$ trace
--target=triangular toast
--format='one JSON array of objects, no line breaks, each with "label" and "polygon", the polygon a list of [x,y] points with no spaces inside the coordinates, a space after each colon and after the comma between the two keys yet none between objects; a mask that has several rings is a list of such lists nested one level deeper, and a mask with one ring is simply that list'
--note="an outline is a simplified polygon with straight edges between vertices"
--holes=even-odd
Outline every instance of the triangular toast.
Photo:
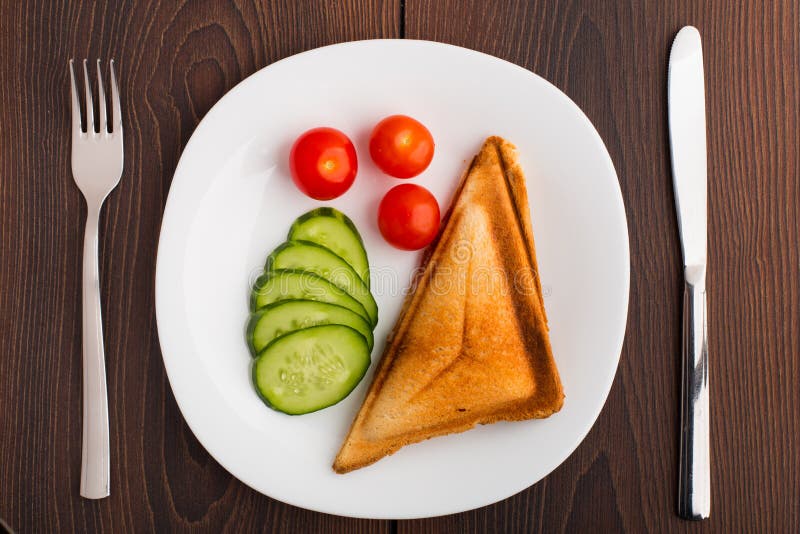
[{"label": "triangular toast", "polygon": [[478,424],[546,417],[562,408],[564,395],[550,346],[540,283],[538,278],[525,181],[516,158],[515,147],[499,137],[490,137],[472,162],[454,198],[437,241],[430,248],[376,370],[373,381],[332,468],[341,474],[370,464],[406,445],[441,435],[465,431]]}]

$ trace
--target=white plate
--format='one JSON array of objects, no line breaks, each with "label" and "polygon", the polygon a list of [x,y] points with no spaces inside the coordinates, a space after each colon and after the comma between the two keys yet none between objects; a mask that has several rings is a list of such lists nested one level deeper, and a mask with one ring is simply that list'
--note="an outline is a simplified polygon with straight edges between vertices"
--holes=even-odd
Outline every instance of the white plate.
[{"label": "white plate", "polygon": [[[278,500],[317,511],[356,517],[409,518],[448,514],[487,505],[521,491],[551,472],[577,447],[598,416],[613,381],[625,331],[629,285],[629,255],[627,226],[616,173],[601,138],[581,110],[555,87],[527,70],[490,56],[457,47],[423,41],[377,40],[341,44],[309,51],[268,66],[240,83],[211,109],[195,131],[177,166],[166,206],[158,250],[156,288],[157,322],[165,366],[177,402],[195,436],[221,465],[247,485]],[[303,212],[327,203],[350,215],[363,235],[369,256],[380,315],[372,361],[379,359],[384,339],[397,317],[405,287],[420,255],[394,250],[378,234],[375,219],[380,197],[399,181],[380,174],[370,160],[366,141],[375,122],[392,113],[410,114],[428,126],[436,142],[435,160],[415,181],[433,191],[444,211],[466,165],[488,135],[499,134],[517,145],[527,177],[533,224],[553,348],[567,398],[562,411],[545,420],[496,424],[410,446],[371,466],[346,475],[335,475],[330,465],[370,382],[370,376],[342,403],[313,414],[293,418],[267,409],[255,394],[250,381],[250,359],[243,337],[249,287],[269,252],[285,239],[290,223]],[[306,129],[325,124],[351,135],[360,158],[357,182],[344,196],[326,203],[316,202],[297,191],[288,174],[288,153],[293,140]]]}]

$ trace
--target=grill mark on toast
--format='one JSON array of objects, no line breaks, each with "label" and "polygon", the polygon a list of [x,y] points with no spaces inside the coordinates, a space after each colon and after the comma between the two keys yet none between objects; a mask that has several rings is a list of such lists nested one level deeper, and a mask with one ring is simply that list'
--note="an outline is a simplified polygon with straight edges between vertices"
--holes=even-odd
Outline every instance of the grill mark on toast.
[{"label": "grill mark on toast", "polygon": [[[549,344],[540,334],[535,327],[537,323],[537,307],[515,291],[511,291],[511,301],[515,311],[516,326],[525,343],[528,359],[535,370],[535,375],[539,380],[550,375],[547,371],[549,367],[542,358],[533,358],[543,350],[547,353],[552,354]],[[506,176],[502,152],[499,148],[497,140],[493,139],[492,145],[504,172],[504,192],[508,196],[516,222],[515,227],[523,241],[527,242],[526,235],[522,228],[522,222],[515,198],[514,190],[510,188]],[[559,379],[556,371],[550,384],[540,384],[549,387],[541,388],[538,381],[534,392],[530,398],[540,405],[552,404],[552,396],[559,393]],[[506,273],[512,273],[520,266],[515,264],[512,254],[500,255],[500,261]],[[537,277],[530,273],[537,285],[537,299],[543,314],[543,305],[541,305],[541,292]],[[545,389],[550,395],[540,395],[541,389]],[[526,259],[530,261],[529,251],[526,245]]]},{"label": "grill mark on toast", "polygon": [[[526,201],[525,211],[520,204],[528,199],[522,199],[518,198],[523,191],[518,191],[515,185],[512,181],[511,176],[514,172],[510,168],[501,148],[504,141],[492,138],[493,144],[501,166],[507,190],[509,194],[516,217],[517,225],[522,236],[531,269],[537,289],[537,294],[541,305],[543,317],[547,325],[547,318],[544,309],[544,303],[540,277],[535,252],[535,245],[532,233],[532,225],[529,220],[530,210]],[[530,233],[526,232],[526,228],[525,221],[528,221],[530,227]],[[519,181],[519,176],[515,178]]]},{"label": "grill mark on toast", "polygon": [[[408,401],[409,404],[413,403],[418,397],[429,390],[437,381],[454,367],[464,357],[466,353],[464,349],[464,340],[467,339],[468,325],[468,315],[467,311],[468,301],[466,297],[463,299],[462,314],[463,318],[462,325],[461,345],[456,356],[451,361],[435,374],[431,377],[429,381],[416,392]],[[470,281],[473,271],[472,261],[470,260],[468,266],[466,279]]]}]

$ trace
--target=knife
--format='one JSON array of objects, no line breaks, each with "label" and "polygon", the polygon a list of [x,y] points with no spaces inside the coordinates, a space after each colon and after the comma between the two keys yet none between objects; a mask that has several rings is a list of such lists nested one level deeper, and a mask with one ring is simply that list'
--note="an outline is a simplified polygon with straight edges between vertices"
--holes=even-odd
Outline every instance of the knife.
[{"label": "knife", "polygon": [[707,177],[704,78],[701,38],[697,29],[686,25],[676,35],[670,52],[668,76],[668,112],[673,182],[684,267],[681,419],[680,442],[678,513],[683,519],[698,520],[710,517],[710,463],[707,317],[705,280],[707,263]]}]

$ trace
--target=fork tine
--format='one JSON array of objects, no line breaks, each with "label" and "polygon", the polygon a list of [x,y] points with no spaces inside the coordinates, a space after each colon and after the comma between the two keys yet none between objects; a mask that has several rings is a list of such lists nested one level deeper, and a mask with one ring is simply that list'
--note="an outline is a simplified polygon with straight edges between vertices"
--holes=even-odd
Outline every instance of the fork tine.
[{"label": "fork tine", "polygon": [[70,58],[69,65],[71,84],[70,88],[71,90],[72,125],[73,133],[82,133],[80,106],[76,81],[74,70],[74,60]]},{"label": "fork tine", "polygon": [[99,102],[99,114],[98,121],[100,124],[100,133],[108,133],[108,119],[106,109],[106,100],[104,92],[104,86],[101,71],[101,63],[99,58],[97,61],[98,94]]},{"label": "fork tine", "polygon": [[85,99],[86,117],[86,129],[87,133],[94,133],[95,129],[95,124],[93,110],[93,102],[91,92],[91,86],[88,74],[87,64],[87,60],[84,58],[83,63],[85,90],[86,101]]},{"label": "fork tine", "polygon": [[114,66],[114,61],[112,58],[110,61],[111,87],[113,116],[113,132],[121,131],[122,125],[122,118],[120,98]]}]

